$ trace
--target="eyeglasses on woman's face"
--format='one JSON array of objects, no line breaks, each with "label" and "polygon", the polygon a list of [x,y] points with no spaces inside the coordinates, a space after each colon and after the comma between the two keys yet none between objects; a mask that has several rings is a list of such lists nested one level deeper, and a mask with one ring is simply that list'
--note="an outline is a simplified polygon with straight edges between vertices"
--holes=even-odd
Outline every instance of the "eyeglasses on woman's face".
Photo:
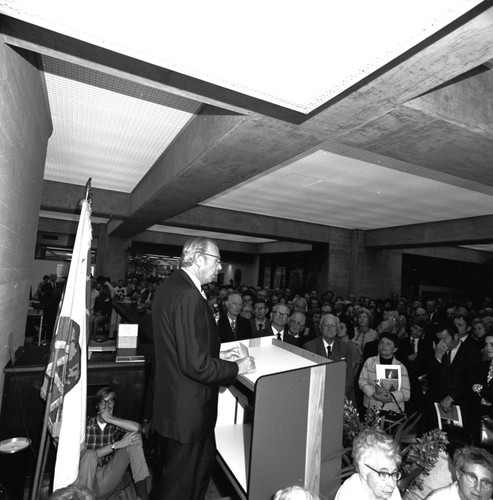
[{"label": "eyeglasses on woman's face", "polygon": [[402,475],[401,471],[397,470],[393,472],[390,472],[376,469],[367,464],[364,465],[367,467],[377,474],[381,480],[386,481],[391,477],[394,481],[398,481],[401,477]]}]

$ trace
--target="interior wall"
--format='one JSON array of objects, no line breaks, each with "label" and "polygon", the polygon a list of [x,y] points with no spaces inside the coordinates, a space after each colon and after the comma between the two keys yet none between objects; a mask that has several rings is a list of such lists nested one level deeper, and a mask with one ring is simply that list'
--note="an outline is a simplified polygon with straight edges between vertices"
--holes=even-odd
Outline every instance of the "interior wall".
[{"label": "interior wall", "polygon": [[0,170],[2,179],[0,187],[0,293],[0,392],[3,391],[3,369],[10,357],[10,349],[15,350],[24,343],[25,329],[32,273],[32,267],[37,231],[45,162],[48,139],[52,131],[52,126],[42,77],[36,66],[36,61],[24,54],[20,49],[14,50],[4,43],[0,43]]}]

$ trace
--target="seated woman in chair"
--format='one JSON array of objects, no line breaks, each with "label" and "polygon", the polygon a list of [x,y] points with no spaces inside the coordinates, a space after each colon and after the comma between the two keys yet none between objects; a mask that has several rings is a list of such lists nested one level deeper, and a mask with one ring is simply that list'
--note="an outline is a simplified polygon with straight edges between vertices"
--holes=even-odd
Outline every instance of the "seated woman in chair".
[{"label": "seated woman in chair", "polygon": [[134,421],[122,419],[113,415],[113,410],[116,398],[115,391],[109,387],[104,387],[98,391],[95,397],[98,412],[96,416],[87,418],[86,431],[86,449],[81,456],[77,483],[86,486],[92,490],[96,497],[106,497],[117,489],[123,478],[129,464],[130,466],[137,495],[140,500],[148,500],[146,478],[150,475],[143,451],[141,435],[141,425]]}]

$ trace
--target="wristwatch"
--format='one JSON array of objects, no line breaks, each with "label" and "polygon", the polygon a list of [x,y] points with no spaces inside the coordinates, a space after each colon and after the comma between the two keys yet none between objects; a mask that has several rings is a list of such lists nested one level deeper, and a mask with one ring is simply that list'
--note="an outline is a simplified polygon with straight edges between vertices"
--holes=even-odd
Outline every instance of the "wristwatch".
[{"label": "wristwatch", "polygon": [[116,450],[115,443],[112,443],[111,446],[111,448],[114,452]]}]

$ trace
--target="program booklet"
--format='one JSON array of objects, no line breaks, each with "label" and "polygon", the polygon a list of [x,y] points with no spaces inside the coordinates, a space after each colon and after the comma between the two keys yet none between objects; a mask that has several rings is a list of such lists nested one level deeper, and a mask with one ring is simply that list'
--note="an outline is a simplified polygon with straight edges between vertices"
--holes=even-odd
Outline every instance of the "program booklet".
[{"label": "program booklet", "polygon": [[451,405],[450,411],[443,410],[438,402],[435,402],[435,407],[440,430],[445,425],[452,424],[463,428],[463,424],[460,406],[456,405]]},{"label": "program booklet", "polygon": [[381,387],[385,388],[389,392],[400,390],[401,386],[402,377],[401,372],[401,365],[397,365],[391,364],[390,365],[376,364],[376,377],[379,382]]}]

